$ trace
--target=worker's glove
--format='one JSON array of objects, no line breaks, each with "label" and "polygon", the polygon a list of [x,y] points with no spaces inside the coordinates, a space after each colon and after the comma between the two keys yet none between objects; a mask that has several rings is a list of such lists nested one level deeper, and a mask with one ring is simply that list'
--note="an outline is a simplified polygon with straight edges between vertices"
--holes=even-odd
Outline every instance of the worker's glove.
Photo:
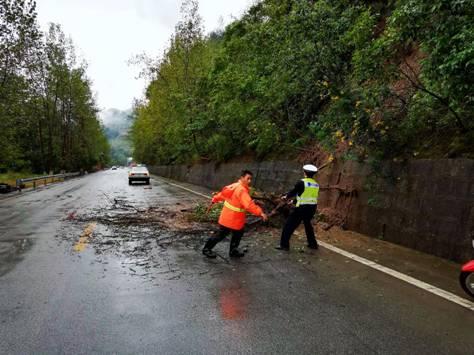
[{"label": "worker's glove", "polygon": [[287,200],[287,196],[286,195],[283,195],[279,198],[283,201],[286,201]]}]

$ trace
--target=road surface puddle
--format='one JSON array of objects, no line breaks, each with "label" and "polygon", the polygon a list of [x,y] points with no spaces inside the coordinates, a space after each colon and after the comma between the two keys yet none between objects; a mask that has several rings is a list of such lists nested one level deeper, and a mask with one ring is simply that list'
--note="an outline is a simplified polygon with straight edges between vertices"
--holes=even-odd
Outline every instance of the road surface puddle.
[{"label": "road surface puddle", "polygon": [[73,211],[65,211],[65,227],[59,236],[70,245],[73,253],[79,255],[82,251],[91,249],[96,257],[96,262],[107,264],[113,259],[118,262],[123,270],[131,276],[138,276],[154,279],[158,274],[161,278],[176,279],[185,274],[203,271],[191,265],[187,270],[183,270],[177,264],[178,254],[201,258],[200,250],[205,241],[216,227],[209,224],[194,222],[190,219],[188,214],[182,212],[182,204],[170,207],[146,206],[138,206],[124,199],[108,198],[108,204],[103,208],[92,209],[84,213]]},{"label": "road surface puddle", "polygon": [[30,249],[32,245],[32,240],[24,238],[26,239],[12,240],[6,240],[0,241],[0,276],[4,275],[13,269],[17,263],[23,259],[24,253]]}]

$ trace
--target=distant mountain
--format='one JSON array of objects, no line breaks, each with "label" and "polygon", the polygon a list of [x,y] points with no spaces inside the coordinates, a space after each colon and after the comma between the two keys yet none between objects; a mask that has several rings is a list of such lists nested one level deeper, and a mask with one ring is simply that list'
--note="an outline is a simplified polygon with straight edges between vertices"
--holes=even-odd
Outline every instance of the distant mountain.
[{"label": "distant mountain", "polygon": [[122,111],[117,109],[111,108],[113,109],[108,109],[101,112],[101,119],[106,131],[108,138],[116,138],[116,137],[128,134],[128,131],[131,126],[132,122],[131,113],[132,115],[132,110],[128,110]]},{"label": "distant mountain", "polygon": [[112,108],[100,112],[101,120],[104,126],[105,132],[111,147],[111,151],[112,163],[118,165],[125,165],[128,157],[131,156],[132,151],[128,136],[130,128],[132,124],[132,109],[123,111]]}]

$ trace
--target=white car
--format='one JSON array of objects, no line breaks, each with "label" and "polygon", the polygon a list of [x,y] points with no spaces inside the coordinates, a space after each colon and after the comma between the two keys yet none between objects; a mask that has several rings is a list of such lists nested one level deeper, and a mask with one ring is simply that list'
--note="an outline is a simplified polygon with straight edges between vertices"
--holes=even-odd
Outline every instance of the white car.
[{"label": "white car", "polygon": [[150,184],[150,176],[149,172],[147,168],[143,166],[135,166],[130,169],[128,176],[129,182],[129,186],[130,184],[131,186],[134,181],[144,181],[147,185]]}]

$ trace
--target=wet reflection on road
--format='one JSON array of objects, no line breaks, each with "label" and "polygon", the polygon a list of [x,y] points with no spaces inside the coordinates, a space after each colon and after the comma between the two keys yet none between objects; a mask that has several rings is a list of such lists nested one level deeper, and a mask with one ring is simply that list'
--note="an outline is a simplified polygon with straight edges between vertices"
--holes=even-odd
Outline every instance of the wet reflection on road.
[{"label": "wet reflection on road", "polygon": [[0,276],[4,275],[13,269],[16,264],[21,261],[25,252],[30,249],[32,245],[32,241],[29,239],[19,239],[17,240],[4,240],[0,241]]},{"label": "wet reflection on road", "polygon": [[220,289],[219,294],[219,307],[220,313],[222,318],[228,320],[242,320],[246,318],[247,314],[247,307],[250,301],[248,292],[246,287],[241,284],[240,282],[236,281],[234,283]]}]

